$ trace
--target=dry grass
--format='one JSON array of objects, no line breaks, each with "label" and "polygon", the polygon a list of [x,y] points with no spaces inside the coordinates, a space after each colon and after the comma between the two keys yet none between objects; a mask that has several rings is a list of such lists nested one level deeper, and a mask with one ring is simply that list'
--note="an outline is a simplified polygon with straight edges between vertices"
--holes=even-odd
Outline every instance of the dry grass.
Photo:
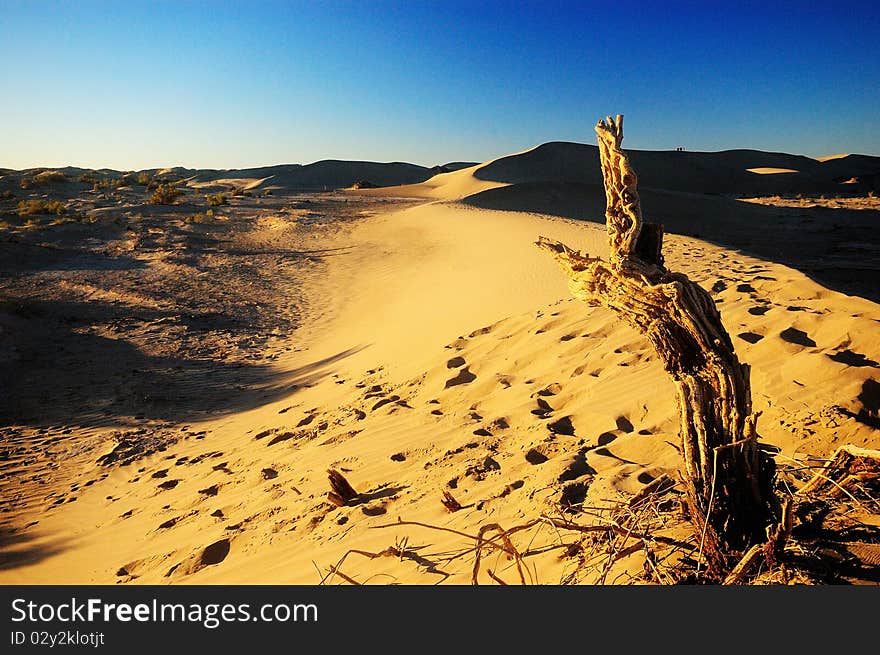
[{"label": "dry grass", "polygon": [[56,200],[32,199],[20,201],[18,205],[18,213],[21,217],[44,214],[63,215],[66,210],[64,204]]},{"label": "dry grass", "polygon": [[[463,545],[439,552],[422,554],[419,549],[407,547],[408,536],[397,537],[394,545],[379,552],[350,549],[321,576],[320,584],[331,584],[335,578],[356,586],[369,582],[341,569],[351,555],[372,559],[389,557],[414,563],[429,574],[451,577],[443,568],[464,557],[472,557],[471,584],[539,584],[538,557],[555,551],[564,565],[558,584],[739,584],[756,585],[845,583],[880,581],[880,499],[880,452],[865,451],[870,456],[841,464],[840,457],[807,465],[779,464],[779,486],[784,498],[780,523],[768,527],[768,541],[750,548],[723,581],[708,579],[698,537],[688,519],[681,491],[670,477],[657,478],[631,499],[605,507],[559,507],[532,520],[505,528],[497,522],[482,524],[475,534],[445,526],[401,519],[373,529],[417,529],[454,535]],[[572,508],[589,522],[571,519]]]}]

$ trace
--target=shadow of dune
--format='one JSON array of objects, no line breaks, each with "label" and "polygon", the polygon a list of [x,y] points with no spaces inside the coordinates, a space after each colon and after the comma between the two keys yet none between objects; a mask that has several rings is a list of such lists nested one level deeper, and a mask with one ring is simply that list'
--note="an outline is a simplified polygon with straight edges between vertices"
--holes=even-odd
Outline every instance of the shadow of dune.
[{"label": "shadow of dune", "polygon": [[62,542],[57,540],[47,542],[39,539],[31,533],[24,532],[8,527],[0,527],[0,571],[6,571],[25,566],[36,564],[64,550]]},{"label": "shadow of dune", "polygon": [[[355,347],[290,370],[262,358],[260,344],[245,350],[234,360],[222,354],[238,338],[251,338],[255,318],[244,312],[234,315],[216,311],[191,313],[143,307],[136,310],[99,301],[73,302],[22,300],[0,302],[0,324],[8,327],[3,350],[14,353],[4,364],[5,371],[0,384],[0,425],[44,425],[77,423],[82,425],[123,424],[146,419],[177,422],[247,410],[278,400],[302,387],[313,385],[334,371],[331,365],[361,350]],[[128,338],[111,338],[112,329],[96,335],[90,327],[122,325],[125,337],[136,331],[140,338],[136,344]],[[155,340],[155,351],[146,353],[141,344]],[[188,333],[195,339],[189,348],[180,347]],[[205,350],[205,339],[213,339],[214,351]],[[173,328],[160,339],[152,333]]]},{"label": "shadow of dune", "polygon": [[[880,232],[875,228],[880,222],[880,211],[774,207],[741,202],[730,197],[644,188],[639,188],[645,221],[664,224],[665,232],[691,236],[751,254],[761,259],[780,263],[799,270],[828,288],[850,295],[857,295],[876,302],[880,300]],[[604,224],[605,198],[602,186],[575,183],[538,181],[517,183],[471,195],[462,201],[467,205],[487,209],[540,213]]]},{"label": "shadow of dune", "polygon": [[[112,256],[84,251],[80,248],[58,246],[45,243],[32,243],[22,240],[10,241],[0,241],[0,259],[6,269],[20,273],[33,273],[39,271],[121,271],[147,268],[144,262],[127,255]],[[8,273],[0,273],[0,277],[9,277]]]}]

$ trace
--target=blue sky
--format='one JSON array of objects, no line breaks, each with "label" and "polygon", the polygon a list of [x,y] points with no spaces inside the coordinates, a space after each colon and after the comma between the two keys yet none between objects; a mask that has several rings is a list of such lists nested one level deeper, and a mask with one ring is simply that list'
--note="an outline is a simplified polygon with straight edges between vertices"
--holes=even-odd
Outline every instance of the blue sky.
[{"label": "blue sky", "polygon": [[628,148],[710,150],[750,148],[818,156],[846,151],[880,155],[880,3],[616,2],[483,2],[479,0],[323,2],[92,2],[0,1],[0,166],[14,168],[69,165],[131,169],[171,165],[223,168],[309,162],[327,158],[405,161],[430,165],[456,160],[483,161],[555,140],[595,143],[592,126],[605,113],[626,114]]}]

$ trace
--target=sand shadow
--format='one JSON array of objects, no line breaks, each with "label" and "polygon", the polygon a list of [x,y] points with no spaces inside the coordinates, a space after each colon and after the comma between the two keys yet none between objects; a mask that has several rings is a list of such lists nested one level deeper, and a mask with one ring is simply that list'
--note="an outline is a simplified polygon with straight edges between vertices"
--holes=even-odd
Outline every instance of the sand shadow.
[{"label": "sand shadow", "polygon": [[[8,336],[16,355],[8,361],[0,388],[0,425],[127,424],[142,420],[181,422],[247,410],[279,400],[303,387],[312,386],[334,372],[333,364],[362,350],[360,345],[291,369],[263,360],[230,360],[210,352],[200,356],[196,348],[166,354],[148,354],[132,341],[92,333],[91,326],[121,322],[130,327],[132,322],[147,326],[170,324],[186,333],[221,335],[224,342],[248,337],[254,332],[253,317],[244,312],[232,316],[228,312],[209,311],[183,314],[154,307],[132,310],[101,301],[77,302],[22,300],[0,302],[0,318],[20,329]],[[254,356],[260,356],[260,347],[254,347]]]},{"label": "sand shadow", "polygon": [[[702,194],[639,187],[639,192],[646,221],[663,224],[665,232],[699,238],[718,245],[743,251],[764,260],[780,263],[797,269],[829,289],[880,302],[880,232],[876,228],[880,220],[880,211],[766,206],[741,202],[730,196]],[[520,182],[474,194],[462,200],[464,204],[485,209],[538,213],[604,224],[605,196],[597,174],[597,184],[552,181]]]},{"label": "sand shadow", "polygon": [[32,534],[8,527],[0,527],[0,571],[6,571],[25,566],[36,564],[65,550],[60,540],[49,541],[39,540]]}]

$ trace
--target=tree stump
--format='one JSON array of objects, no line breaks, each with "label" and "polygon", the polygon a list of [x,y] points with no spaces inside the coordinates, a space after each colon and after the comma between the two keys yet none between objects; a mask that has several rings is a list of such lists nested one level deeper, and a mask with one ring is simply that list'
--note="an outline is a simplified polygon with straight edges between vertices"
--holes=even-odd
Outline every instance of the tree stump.
[{"label": "tree stump", "polygon": [[711,295],[684,275],[665,269],[662,253],[663,226],[643,222],[635,172],[620,145],[623,138],[623,117],[601,119],[596,126],[606,198],[606,218],[610,249],[607,262],[571,249],[561,243],[541,237],[536,244],[550,252],[568,275],[571,294],[591,305],[605,305],[649,339],[676,386],[687,503],[711,577],[721,581],[748,549],[766,540],[766,528],[777,521],[778,503],[772,490],[773,462],[757,447],[756,414],[752,413],[748,365],[739,362]]}]

